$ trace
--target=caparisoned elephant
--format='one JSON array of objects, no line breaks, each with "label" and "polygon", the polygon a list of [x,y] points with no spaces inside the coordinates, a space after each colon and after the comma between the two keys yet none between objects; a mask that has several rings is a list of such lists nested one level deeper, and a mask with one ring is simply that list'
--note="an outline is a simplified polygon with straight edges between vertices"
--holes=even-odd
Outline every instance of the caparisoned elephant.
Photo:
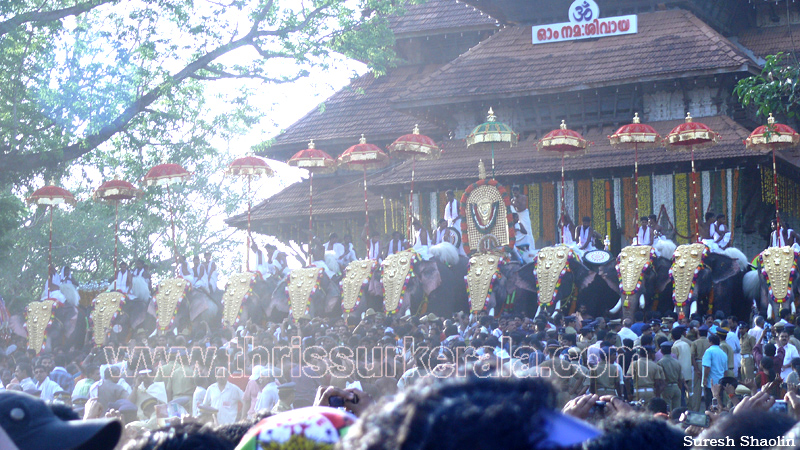
[{"label": "caparisoned elephant", "polygon": [[739,250],[733,248],[725,250],[724,254],[712,252],[702,243],[680,245],[675,251],[670,274],[673,284],[673,294],[674,310],[680,317],[689,316],[697,312],[706,313],[720,310],[727,314],[733,314],[741,318],[748,317],[750,308],[742,292],[742,283],[747,260]]},{"label": "caparisoned elephant", "polygon": [[791,247],[785,246],[783,247],[772,247],[763,251],[757,259],[756,270],[747,272],[744,276],[743,288],[747,301],[758,300],[760,306],[767,311],[767,318],[773,318],[778,315],[780,309],[789,308],[794,315],[796,311],[796,303],[800,295],[800,283],[794,283],[797,275],[797,266],[800,261],[800,255]]}]

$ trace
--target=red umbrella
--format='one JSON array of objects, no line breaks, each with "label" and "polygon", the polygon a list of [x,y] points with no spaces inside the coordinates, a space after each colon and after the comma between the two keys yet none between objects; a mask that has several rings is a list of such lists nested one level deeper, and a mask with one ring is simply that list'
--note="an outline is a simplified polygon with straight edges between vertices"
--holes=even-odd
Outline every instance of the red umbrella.
[{"label": "red umbrella", "polygon": [[308,256],[310,263],[311,251],[311,239],[313,235],[312,227],[313,221],[313,177],[314,173],[330,173],[336,171],[336,160],[327,153],[321,150],[315,148],[314,140],[310,140],[308,144],[308,148],[300,151],[293,155],[288,161],[288,165],[305,169],[309,171],[310,181],[309,214],[309,250]]},{"label": "red umbrella", "polygon": [[776,150],[782,150],[792,148],[796,146],[800,143],[800,135],[795,130],[788,126],[783,124],[776,124],[771,112],[766,122],[768,122],[766,126],[763,125],[755,129],[745,141],[746,148],[764,153],[768,152],[772,152],[773,175],[775,202],[775,212],[777,224],[777,235],[782,237],[781,225],[779,213],[778,188],[777,181],[776,158],[775,154]]},{"label": "red umbrella", "polygon": [[349,169],[356,170],[360,168],[363,170],[365,210],[367,233],[369,233],[368,226],[369,226],[368,209],[366,170],[383,167],[388,163],[388,156],[375,145],[367,143],[363,133],[358,144],[350,147],[341,154],[338,158],[338,166],[345,166]]},{"label": "red umbrella", "polygon": [[560,128],[549,132],[536,143],[537,147],[539,151],[557,152],[561,154],[561,192],[560,197],[562,218],[565,210],[565,179],[564,160],[567,155],[572,156],[577,156],[583,154],[589,146],[593,145],[593,142],[589,142],[584,139],[581,134],[575,131],[568,129],[564,120],[562,120]]},{"label": "red umbrella", "polygon": [[635,195],[635,216],[634,221],[638,221],[639,215],[638,174],[638,148],[644,149],[655,148],[663,145],[663,140],[653,127],[641,123],[637,112],[635,114],[632,123],[622,126],[613,134],[608,137],[612,146],[620,148],[635,149],[634,173]]},{"label": "red umbrella", "polygon": [[697,202],[696,181],[696,175],[694,155],[695,150],[703,149],[716,145],[719,140],[719,134],[710,129],[707,125],[695,121],[694,123],[690,113],[688,113],[684,123],[677,126],[666,136],[665,141],[673,148],[680,150],[691,150],[692,186],[692,200],[695,219],[695,230],[698,241],[700,240],[699,229],[699,215]]},{"label": "red umbrella", "polygon": [[105,201],[113,203],[115,208],[115,227],[114,268],[115,274],[117,269],[118,243],[118,207],[120,202],[135,199],[142,193],[132,184],[126,181],[115,178],[115,179],[104,182],[93,194],[94,201]]},{"label": "red umbrella", "polygon": [[[191,173],[178,164],[170,163],[164,163],[155,166],[149,170],[144,179],[147,186],[166,186],[168,197],[171,197],[170,185],[177,183],[182,182],[190,177]],[[172,233],[173,249],[173,258],[177,257],[174,217],[174,207],[170,202],[170,216]]]},{"label": "red umbrella", "polygon": [[53,207],[63,204],[75,205],[76,201],[73,195],[67,190],[57,186],[51,180],[50,184],[43,187],[35,191],[26,201],[30,204],[34,204],[49,207],[50,211],[49,224],[49,238],[48,261],[48,272],[52,262],[52,231]]},{"label": "red umbrella", "polygon": [[421,134],[418,125],[415,125],[412,133],[401,136],[388,146],[388,150],[390,155],[412,160],[411,180],[409,201],[408,234],[410,240],[411,230],[415,166],[416,160],[431,160],[439,158],[441,150],[431,138]]},{"label": "red umbrella", "polygon": [[248,218],[246,262],[247,272],[249,272],[250,244],[251,220],[251,204],[252,202],[250,193],[251,189],[251,178],[263,176],[272,177],[275,173],[265,160],[259,157],[251,155],[246,156],[236,159],[230,163],[225,171],[226,175],[243,176],[247,177]]}]

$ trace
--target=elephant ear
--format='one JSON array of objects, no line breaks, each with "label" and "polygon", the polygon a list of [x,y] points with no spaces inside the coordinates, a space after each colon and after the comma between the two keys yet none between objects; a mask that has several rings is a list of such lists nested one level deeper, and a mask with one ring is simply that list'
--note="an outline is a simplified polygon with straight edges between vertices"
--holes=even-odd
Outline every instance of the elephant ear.
[{"label": "elephant ear", "polygon": [[658,257],[656,259],[651,267],[653,274],[656,292],[659,293],[664,291],[670,282],[669,271],[670,271],[672,262],[668,259],[663,257]]},{"label": "elephant ear", "polygon": [[533,274],[535,266],[533,262],[531,262],[520,267],[515,273],[516,279],[514,285],[516,287],[533,293],[537,292],[536,285],[536,280]]},{"label": "elephant ear", "polygon": [[606,283],[614,292],[619,293],[619,277],[616,270],[616,266],[612,259],[612,262],[611,262],[602,266],[598,269],[597,273]]},{"label": "elephant ear", "polygon": [[416,263],[414,267],[415,274],[419,279],[422,288],[425,295],[428,295],[442,284],[441,274],[435,261],[424,261],[424,260]]},{"label": "elephant ear", "polygon": [[570,262],[570,270],[573,274],[575,282],[579,290],[585,289],[593,282],[597,272],[589,270],[585,265],[576,258]]},{"label": "elephant ear", "polygon": [[738,260],[730,258],[728,256],[714,253],[710,253],[705,259],[705,264],[711,269],[712,283],[718,283],[723,281],[738,274],[741,270]]}]

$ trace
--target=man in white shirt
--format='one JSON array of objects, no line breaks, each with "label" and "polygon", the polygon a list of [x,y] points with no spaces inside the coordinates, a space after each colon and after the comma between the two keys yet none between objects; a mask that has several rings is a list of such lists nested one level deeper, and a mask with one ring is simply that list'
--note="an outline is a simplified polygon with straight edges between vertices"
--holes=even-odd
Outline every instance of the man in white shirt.
[{"label": "man in white shirt", "polygon": [[637,334],[630,329],[631,325],[633,324],[631,319],[624,319],[623,324],[623,328],[617,333],[624,342],[625,339],[629,339],[635,341],[639,338]]},{"label": "man in white shirt", "polygon": [[681,375],[684,382],[681,394],[682,398],[681,402],[684,403],[687,395],[687,387],[691,389],[693,375],[693,371],[691,349],[691,342],[685,336],[686,328],[682,326],[677,326],[671,330],[671,334],[673,341],[671,354],[676,358],[680,365],[681,369]]},{"label": "man in white shirt", "polygon": [[797,349],[793,344],[789,343],[789,332],[783,329],[778,336],[778,350],[782,348],[784,349],[784,359],[780,374],[781,378],[785,380],[792,371],[791,361],[795,358],[800,357]]},{"label": "man in white shirt", "polygon": [[649,219],[646,215],[640,218],[640,224],[638,228],[637,233],[636,241],[635,245],[652,245],[653,241],[653,231],[649,224]]},{"label": "man in white shirt", "polygon": [[278,384],[274,380],[269,382],[263,387],[263,388],[257,398],[255,411],[260,411],[265,410],[270,412],[279,401]]},{"label": "man in white shirt", "polygon": [[238,420],[239,404],[243,399],[243,391],[238,387],[227,381],[227,368],[221,367],[216,369],[217,373],[216,382],[209,386],[206,392],[203,403],[200,407],[201,411],[216,413],[217,417],[217,423],[222,425],[236,422]]},{"label": "man in white shirt", "polygon": [[49,379],[47,370],[41,365],[37,365],[34,370],[34,377],[36,380],[36,390],[40,391],[40,398],[45,401],[52,401],[55,393],[63,390],[59,384]]},{"label": "man in white shirt", "polygon": [[338,236],[335,232],[329,233],[329,240],[324,244],[325,252],[334,252],[336,255],[336,259],[338,259],[344,255],[345,251],[345,246],[338,241]]},{"label": "man in white shirt", "polygon": [[437,245],[442,243],[446,234],[448,230],[447,229],[448,223],[446,219],[442,218],[443,219],[439,219],[437,227],[433,232],[433,245]]},{"label": "man in white shirt", "polygon": [[25,363],[21,363],[17,365],[14,375],[21,388],[24,392],[28,392],[36,390],[36,381],[32,378],[33,373],[31,368],[29,364]]},{"label": "man in white shirt", "polygon": [[459,214],[459,204],[455,197],[454,193],[451,189],[446,192],[446,202],[445,206],[444,217],[449,227],[453,227],[460,231],[461,218]]},{"label": "man in white shirt", "polygon": [[[752,336],[757,340],[760,338],[763,331],[763,327],[766,320],[761,316],[755,316],[753,320],[754,326],[747,333]],[[758,344],[758,342],[755,343]]]}]

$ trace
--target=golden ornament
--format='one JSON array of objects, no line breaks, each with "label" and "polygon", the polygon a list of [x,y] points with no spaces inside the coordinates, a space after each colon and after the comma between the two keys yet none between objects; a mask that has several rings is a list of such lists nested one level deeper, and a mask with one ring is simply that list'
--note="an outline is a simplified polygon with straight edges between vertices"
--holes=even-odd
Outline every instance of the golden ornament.
[{"label": "golden ornament", "polygon": [[296,320],[306,315],[311,296],[322,272],[320,268],[311,267],[311,268],[296,269],[291,272],[287,289],[288,289],[291,314],[295,321]]},{"label": "golden ornament", "polygon": [[120,309],[121,303],[125,298],[124,294],[115,291],[113,292],[105,292],[98,295],[93,302],[94,307],[91,316],[93,323],[93,335],[96,346],[101,346],[105,344],[106,333],[112,326],[112,321],[114,316]]},{"label": "golden ornament", "polygon": [[494,253],[485,253],[473,256],[470,260],[469,270],[467,276],[467,281],[469,292],[469,298],[472,312],[483,311],[486,301],[492,282],[493,277],[497,271],[501,259],[501,255]]},{"label": "golden ornament", "polygon": [[540,304],[546,304],[551,303],[554,299],[562,271],[566,269],[570,252],[570,248],[564,245],[559,245],[542,248],[538,254],[535,268],[538,284],[538,300]]},{"label": "golden ornament", "polygon": [[403,292],[403,288],[407,277],[411,271],[412,267],[412,263],[415,257],[413,253],[409,251],[403,251],[388,256],[382,263],[383,268],[382,275],[382,281],[384,289],[384,308],[386,312],[396,311],[399,307]]},{"label": "golden ornament", "polygon": [[703,257],[707,247],[701,243],[679,245],[674,252],[672,267],[673,287],[673,298],[676,304],[681,304],[686,303],[689,299],[696,270],[700,270],[703,265]]},{"label": "golden ornament", "polygon": [[167,329],[172,321],[177,311],[177,308],[180,302],[185,297],[188,281],[182,278],[171,278],[163,281],[159,284],[158,293],[154,296],[157,306],[156,320],[159,328],[163,331]]},{"label": "golden ornament", "polygon": [[222,321],[224,326],[234,326],[238,318],[244,299],[248,295],[256,280],[256,274],[252,272],[246,272],[233,275],[229,278],[222,300],[223,304],[223,310]]},{"label": "golden ornament", "polygon": [[793,248],[788,246],[776,248],[772,247],[765,250],[761,253],[762,264],[762,269],[765,271],[770,283],[770,287],[772,291],[772,295],[779,303],[787,297],[791,280],[791,270],[795,260],[795,254]]},{"label": "golden ornament", "polygon": [[369,280],[373,272],[375,262],[371,260],[356,260],[348,264],[345,273],[346,274],[342,281],[342,306],[345,311],[350,311],[355,308],[365,280]]}]

